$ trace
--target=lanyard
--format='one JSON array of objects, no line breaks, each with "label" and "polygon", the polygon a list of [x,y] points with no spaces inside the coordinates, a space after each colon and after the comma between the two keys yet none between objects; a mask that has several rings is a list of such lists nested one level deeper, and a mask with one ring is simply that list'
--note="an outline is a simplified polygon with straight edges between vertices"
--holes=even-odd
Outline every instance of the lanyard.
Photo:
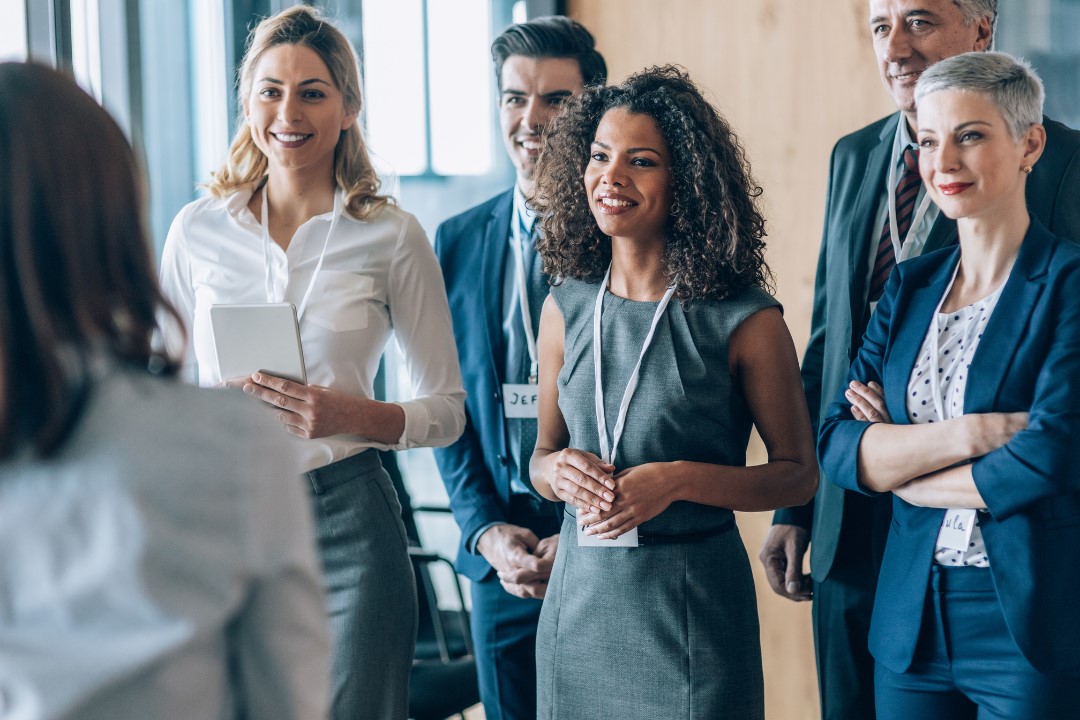
[{"label": "lanyard", "polygon": [[932,318],[930,334],[930,364],[929,371],[936,381],[930,383],[931,395],[939,421],[946,421],[944,391],[942,385],[944,377],[935,370],[939,365],[940,339],[939,341],[938,317],[945,301],[949,294],[957,276],[960,264],[959,260],[951,278],[940,300],[936,307]]},{"label": "lanyard", "polygon": [[[270,260],[270,256],[273,241],[270,236],[268,228],[268,191],[265,183],[263,189],[261,217],[260,221],[263,243],[265,292],[268,303],[278,302],[273,291],[273,281]],[[297,310],[297,322],[302,318],[322,267],[329,242],[333,234],[342,213],[341,193],[335,191],[333,215],[318,261],[306,291]]]},{"label": "lanyard", "polygon": [[514,252],[516,269],[516,280],[518,300],[530,362],[529,384],[536,384],[538,380],[538,355],[536,338],[533,331],[527,288],[523,251],[521,243],[521,221],[519,208],[515,198],[513,206],[511,244]]},{"label": "lanyard", "polygon": [[604,294],[607,288],[610,272],[610,264],[598,293],[594,308],[593,331],[593,353],[595,384],[595,405],[601,456],[604,463],[613,464],[616,452],[623,430],[629,405],[638,383],[642,361],[651,343],[660,319],[669,303],[675,290],[674,285],[668,288],[657,307],[638,359],[624,392],[618,412],[610,447],[607,433],[602,380],[601,321]]},{"label": "lanyard", "polygon": [[905,242],[901,242],[899,235],[896,202],[896,187],[897,183],[896,172],[902,151],[901,146],[905,144],[903,134],[904,117],[901,113],[892,149],[891,161],[888,176],[888,219],[890,227],[890,236],[897,263],[919,254],[915,247],[914,236],[924,217],[931,203],[930,193],[924,191],[924,196],[917,208],[905,238]]}]

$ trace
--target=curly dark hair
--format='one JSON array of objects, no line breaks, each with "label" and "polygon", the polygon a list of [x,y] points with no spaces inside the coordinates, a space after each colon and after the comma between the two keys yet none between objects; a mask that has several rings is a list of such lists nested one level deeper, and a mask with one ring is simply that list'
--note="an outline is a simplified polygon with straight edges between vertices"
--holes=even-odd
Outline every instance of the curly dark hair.
[{"label": "curly dark hair", "polygon": [[683,301],[726,299],[753,285],[770,289],[772,276],[764,257],[765,220],[755,204],[762,191],[752,178],[746,154],[727,121],[713,107],[681,68],[670,65],[643,70],[616,86],[590,87],[570,102],[548,129],[538,167],[534,203],[541,208],[542,235],[537,244],[546,272],[552,278],[572,278],[594,283],[602,279],[611,259],[611,239],[600,231],[592,213],[583,181],[597,127],[607,111],[617,108],[653,117],[671,152],[672,198],[664,259],[666,273],[676,287],[675,297]]}]

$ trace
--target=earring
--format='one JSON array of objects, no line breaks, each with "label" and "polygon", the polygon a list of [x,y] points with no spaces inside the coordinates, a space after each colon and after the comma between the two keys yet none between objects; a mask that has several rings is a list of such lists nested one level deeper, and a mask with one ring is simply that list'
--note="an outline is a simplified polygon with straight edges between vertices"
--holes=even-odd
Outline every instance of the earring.
[{"label": "earring", "polygon": [[1033,168],[1029,165],[1024,165],[1026,166],[1022,166],[1021,171],[1025,174],[1029,174],[1031,173]]}]

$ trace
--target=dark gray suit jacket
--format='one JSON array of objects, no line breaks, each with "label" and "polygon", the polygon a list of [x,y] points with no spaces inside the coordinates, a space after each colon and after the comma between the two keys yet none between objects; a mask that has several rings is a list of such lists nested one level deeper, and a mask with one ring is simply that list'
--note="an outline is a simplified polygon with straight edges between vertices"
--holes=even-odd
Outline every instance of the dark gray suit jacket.
[{"label": "dark gray suit jacket", "polygon": [[[818,261],[810,339],[802,364],[803,383],[815,435],[821,415],[846,381],[849,367],[860,349],[868,315],[867,288],[869,257],[885,187],[895,130],[901,114],[895,113],[839,140],[831,156],[823,236]],[[1080,242],[1080,132],[1044,117],[1047,136],[1046,149],[1030,175],[1026,192],[1029,211],[1054,234]],[[811,530],[811,572],[816,581],[827,579],[835,558],[847,492],[822,477],[815,500],[805,506],[776,511],[773,523],[795,524]],[[957,241],[956,223],[940,214],[923,249],[924,254]]]}]

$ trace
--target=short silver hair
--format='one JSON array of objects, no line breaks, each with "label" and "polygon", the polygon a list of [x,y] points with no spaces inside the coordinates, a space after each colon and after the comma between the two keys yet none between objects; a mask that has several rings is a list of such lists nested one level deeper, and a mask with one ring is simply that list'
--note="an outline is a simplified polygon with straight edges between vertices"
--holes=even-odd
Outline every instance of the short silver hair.
[{"label": "short silver hair", "polygon": [[1025,61],[1002,52],[969,52],[942,60],[924,71],[917,83],[915,91],[916,107],[926,95],[945,90],[957,90],[981,93],[993,102],[999,109],[1013,138],[1017,140],[1033,125],[1041,123],[1045,93],[1042,81],[1032,67]]},{"label": "short silver hair", "polygon": [[998,0],[953,0],[954,5],[960,10],[964,18],[965,23],[969,25],[984,18],[989,18],[991,34],[987,49],[993,49],[996,36],[996,27],[998,15]]}]

